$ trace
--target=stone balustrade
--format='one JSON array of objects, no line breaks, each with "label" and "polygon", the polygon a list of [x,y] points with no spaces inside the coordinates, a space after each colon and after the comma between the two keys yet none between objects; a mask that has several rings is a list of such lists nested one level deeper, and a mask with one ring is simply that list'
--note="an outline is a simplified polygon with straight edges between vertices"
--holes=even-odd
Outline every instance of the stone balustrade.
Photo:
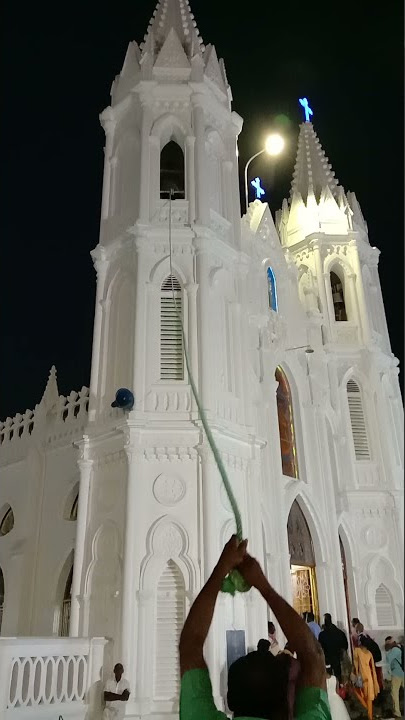
[{"label": "stone balustrade", "polygon": [[[56,720],[60,716],[83,720],[87,716],[94,714],[94,705],[100,705],[101,695],[101,680],[104,661],[105,647],[108,641],[104,638],[50,638],[20,637],[18,638],[0,638],[0,720],[45,720],[51,718]],[[98,692],[93,690],[98,687]]]}]

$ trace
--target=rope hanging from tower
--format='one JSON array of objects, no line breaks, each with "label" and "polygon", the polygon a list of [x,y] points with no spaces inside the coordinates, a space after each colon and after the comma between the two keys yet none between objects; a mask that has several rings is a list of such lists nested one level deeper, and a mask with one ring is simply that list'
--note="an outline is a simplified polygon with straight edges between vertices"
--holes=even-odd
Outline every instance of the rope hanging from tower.
[{"label": "rope hanging from tower", "polygon": [[[175,293],[173,281],[172,258],[172,229],[171,225],[172,211],[172,197],[173,191],[170,189],[169,200],[169,256],[170,274],[173,305],[180,323],[181,327],[183,342],[183,349],[189,380],[193,395],[195,399],[202,425],[215,460],[234,516],[236,528],[236,534],[240,543],[243,539],[243,535],[241,514],[219,451],[208,423],[207,418],[199,397],[192,372],[184,328],[182,315],[178,308]],[[246,592],[251,589],[238,570],[234,569],[224,580],[222,586],[222,591],[234,595],[236,591],[241,592]]]}]

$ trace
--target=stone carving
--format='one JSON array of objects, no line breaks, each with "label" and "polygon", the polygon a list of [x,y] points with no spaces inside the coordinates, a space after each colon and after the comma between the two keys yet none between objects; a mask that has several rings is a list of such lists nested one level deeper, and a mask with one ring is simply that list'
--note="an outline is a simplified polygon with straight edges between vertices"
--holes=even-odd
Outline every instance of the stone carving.
[{"label": "stone carving", "polygon": [[179,476],[162,473],[155,480],[153,484],[153,494],[156,500],[161,504],[167,506],[173,506],[182,500],[186,491],[186,487],[184,481]]},{"label": "stone carving", "polygon": [[387,541],[387,535],[384,529],[378,526],[374,525],[370,525],[364,528],[363,533],[364,540],[367,546],[371,549],[375,550],[379,549],[385,545]]},{"label": "stone carving", "polygon": [[174,524],[165,524],[158,527],[155,532],[153,538],[153,546],[154,554],[166,560],[180,555],[183,549],[183,539],[180,531]]}]

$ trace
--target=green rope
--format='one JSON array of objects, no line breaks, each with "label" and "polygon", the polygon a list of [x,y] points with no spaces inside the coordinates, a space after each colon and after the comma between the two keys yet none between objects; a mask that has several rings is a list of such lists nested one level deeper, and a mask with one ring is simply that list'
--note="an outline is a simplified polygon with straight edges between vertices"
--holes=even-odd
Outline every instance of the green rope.
[{"label": "green rope", "polygon": [[[170,194],[169,217],[169,254],[171,284],[174,307],[180,323],[182,332],[184,354],[190,383],[193,395],[195,399],[201,421],[203,427],[221,477],[234,516],[236,528],[236,534],[240,543],[243,539],[242,521],[239,508],[236,500],[220,454],[215,442],[212,432],[209,426],[205,412],[201,404],[191,369],[191,365],[187,345],[183,323],[181,314],[177,306],[174,290],[173,282],[172,261],[171,224],[171,210],[172,190]],[[251,589],[240,573],[235,569],[224,579],[221,590],[234,595],[236,591],[241,592],[246,592]]]}]

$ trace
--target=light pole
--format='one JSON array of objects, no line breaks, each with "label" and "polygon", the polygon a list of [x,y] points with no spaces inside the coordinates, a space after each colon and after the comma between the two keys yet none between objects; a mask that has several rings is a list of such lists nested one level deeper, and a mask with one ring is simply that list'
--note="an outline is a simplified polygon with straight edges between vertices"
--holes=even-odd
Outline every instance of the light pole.
[{"label": "light pole", "polygon": [[270,155],[273,156],[280,154],[284,147],[285,142],[282,136],[276,133],[275,133],[268,136],[266,140],[265,147],[261,150],[250,157],[245,166],[244,174],[245,196],[245,210],[247,213],[248,205],[248,176],[247,172],[249,166],[254,159],[265,152]]}]

